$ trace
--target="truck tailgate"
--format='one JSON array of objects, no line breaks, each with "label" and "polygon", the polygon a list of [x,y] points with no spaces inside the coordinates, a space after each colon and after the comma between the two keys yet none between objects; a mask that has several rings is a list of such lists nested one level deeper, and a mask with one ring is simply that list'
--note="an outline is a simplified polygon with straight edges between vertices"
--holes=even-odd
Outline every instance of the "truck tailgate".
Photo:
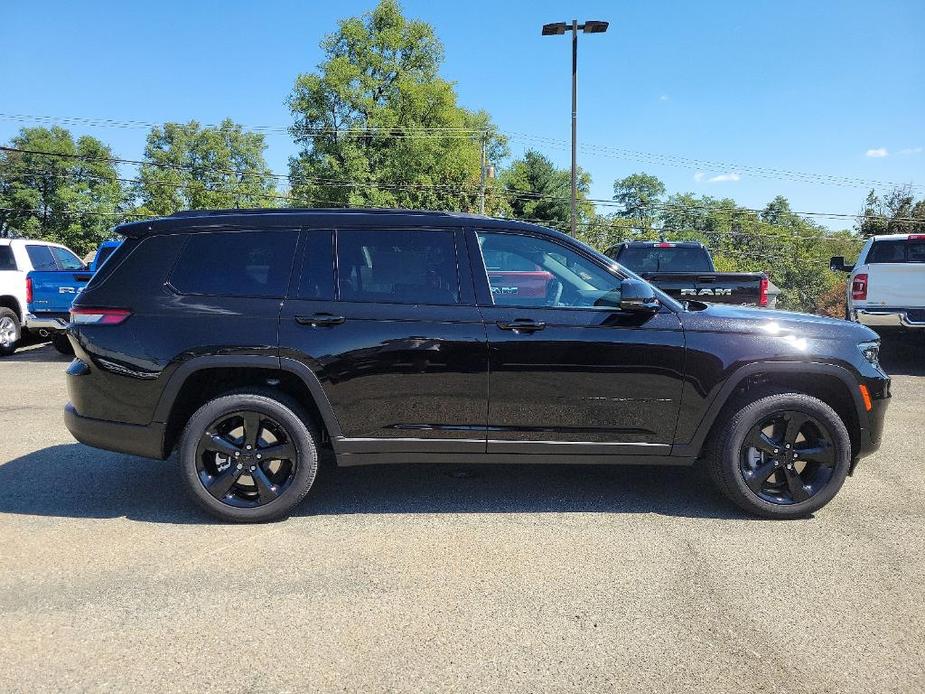
[{"label": "truck tailgate", "polygon": [[707,302],[746,305],[757,305],[760,300],[762,273],[707,273],[654,272],[656,273],[643,273],[642,277],[675,298],[683,301],[693,299]]},{"label": "truck tailgate", "polygon": [[68,312],[75,297],[86,285],[92,277],[92,273],[85,271],[31,271],[27,277],[32,282],[32,299],[27,310],[33,313],[43,313],[47,312],[64,313]]},{"label": "truck tailgate", "polygon": [[874,263],[859,269],[859,272],[868,274],[867,305],[898,308],[925,307],[925,263]]}]

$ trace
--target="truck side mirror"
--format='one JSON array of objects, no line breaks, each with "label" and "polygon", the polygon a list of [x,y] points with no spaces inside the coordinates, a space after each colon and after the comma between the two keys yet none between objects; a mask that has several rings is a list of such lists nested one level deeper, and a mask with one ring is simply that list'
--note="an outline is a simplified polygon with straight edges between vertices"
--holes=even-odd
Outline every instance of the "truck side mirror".
[{"label": "truck side mirror", "polygon": [[621,297],[619,306],[622,311],[641,313],[656,313],[660,307],[660,303],[652,287],[648,283],[632,279],[624,279],[620,288]]},{"label": "truck side mirror", "polygon": [[830,258],[830,264],[829,266],[832,271],[849,272],[853,271],[853,265],[846,265],[843,256],[836,256]]}]

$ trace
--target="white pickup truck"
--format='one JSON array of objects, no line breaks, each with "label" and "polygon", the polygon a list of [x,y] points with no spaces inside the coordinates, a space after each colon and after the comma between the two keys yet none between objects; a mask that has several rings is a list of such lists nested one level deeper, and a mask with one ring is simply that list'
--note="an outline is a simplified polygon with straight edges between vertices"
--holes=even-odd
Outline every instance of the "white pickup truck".
[{"label": "white pickup truck", "polygon": [[84,266],[81,260],[69,249],[62,245],[44,241],[0,238],[0,357],[12,354],[22,336],[23,326],[42,331],[44,326],[36,324],[30,325],[27,309],[29,301],[26,278],[31,270],[58,270]]},{"label": "white pickup truck", "polygon": [[925,329],[925,234],[892,234],[875,236],[868,239],[854,265],[846,265],[843,257],[833,257],[830,262],[831,270],[850,272],[847,288],[847,301],[846,318],[874,328],[894,327],[912,329]]}]

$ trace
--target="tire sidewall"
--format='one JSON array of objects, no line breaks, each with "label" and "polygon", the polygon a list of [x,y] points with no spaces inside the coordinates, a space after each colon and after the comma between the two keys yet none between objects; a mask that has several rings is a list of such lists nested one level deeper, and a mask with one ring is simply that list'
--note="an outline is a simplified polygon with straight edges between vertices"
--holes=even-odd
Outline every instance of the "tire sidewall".
[{"label": "tire sidewall", "polygon": [[[317,449],[313,435],[306,424],[294,410],[279,400],[264,395],[244,394],[232,394],[217,398],[204,405],[192,415],[183,433],[178,451],[178,459],[183,477],[188,490],[196,501],[208,512],[224,521],[250,523],[274,520],[288,514],[304,497],[313,484],[317,469]],[[277,421],[285,427],[295,446],[298,458],[296,474],[291,484],[281,496],[266,505],[253,508],[239,508],[227,505],[216,499],[206,490],[199,478],[196,456],[200,440],[210,424],[225,414],[243,410],[251,410],[267,416]]]},{"label": "tire sidewall", "polygon": [[[826,505],[840,490],[847,476],[851,463],[851,449],[850,438],[842,420],[828,405],[812,397],[794,394],[772,396],[756,401],[742,410],[723,452],[723,463],[737,493],[747,509],[768,517],[791,518],[804,517]],[[821,425],[825,427],[835,449],[836,463],[832,476],[825,488],[805,501],[793,504],[775,504],[762,499],[747,486],[740,469],[741,449],[751,428],[761,421],[780,411],[794,411],[811,416]]]},{"label": "tire sidewall", "polygon": [[8,317],[12,319],[15,327],[16,327],[16,339],[10,346],[6,347],[0,346],[0,356],[8,356],[13,354],[16,350],[23,337],[23,327],[15,312],[7,307],[0,307],[0,317]]}]

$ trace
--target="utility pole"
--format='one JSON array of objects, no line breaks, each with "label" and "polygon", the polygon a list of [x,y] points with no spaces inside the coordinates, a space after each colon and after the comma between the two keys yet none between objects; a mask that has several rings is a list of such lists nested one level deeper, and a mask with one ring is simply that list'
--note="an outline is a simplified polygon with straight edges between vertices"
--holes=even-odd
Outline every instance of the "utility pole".
[{"label": "utility pole", "polygon": [[483,133],[481,141],[481,153],[480,176],[479,210],[479,215],[485,215],[485,209],[486,175],[486,157],[487,133]]},{"label": "utility pole", "polygon": [[574,237],[577,232],[577,92],[577,65],[578,33],[579,29],[585,33],[605,33],[610,23],[605,21],[589,20],[579,24],[578,20],[574,19],[570,23],[562,22],[546,24],[542,28],[542,36],[563,35],[570,28],[572,35],[572,96],[571,119],[571,194],[570,198],[571,216],[571,232]]}]

